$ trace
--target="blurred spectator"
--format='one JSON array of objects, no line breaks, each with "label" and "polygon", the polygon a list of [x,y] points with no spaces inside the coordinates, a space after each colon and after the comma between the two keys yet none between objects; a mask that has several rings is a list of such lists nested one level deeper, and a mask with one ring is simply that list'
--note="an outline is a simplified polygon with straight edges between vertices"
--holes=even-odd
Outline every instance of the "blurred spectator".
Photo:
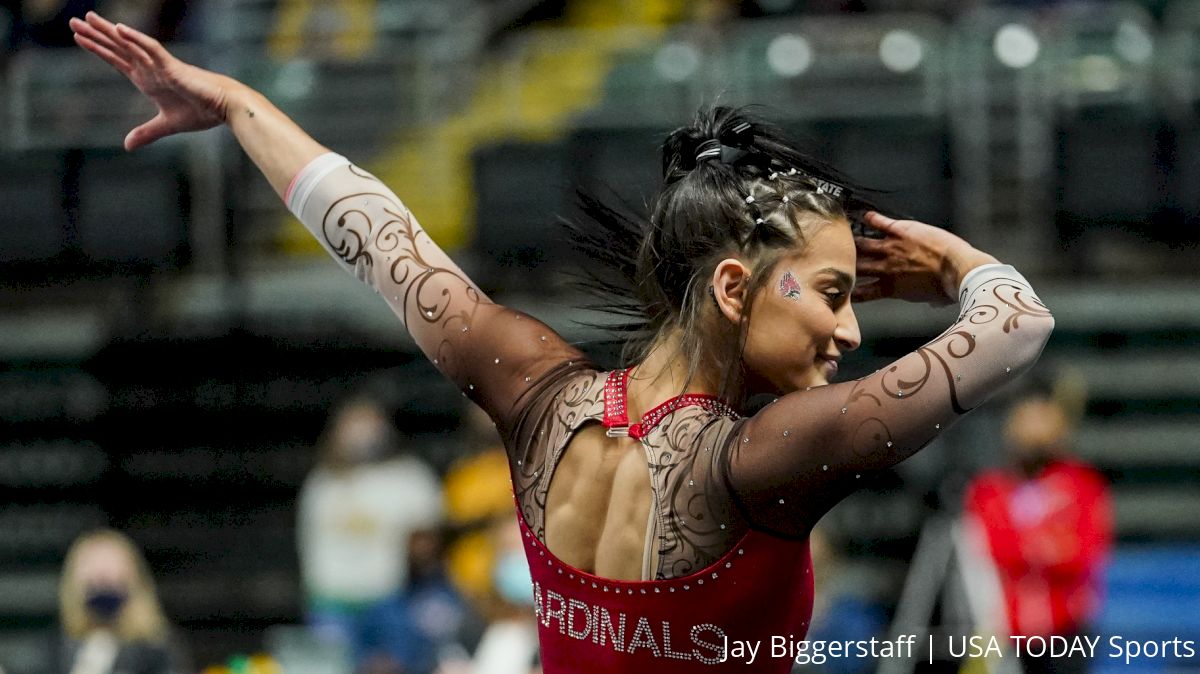
[{"label": "blurred spectator", "polygon": [[490,417],[477,405],[471,405],[462,413],[463,424],[459,432],[459,439],[463,446],[460,459],[447,472],[445,488],[448,517],[458,526],[469,526],[474,523],[481,524],[498,515],[510,516],[515,508],[506,455],[500,437]]},{"label": "blurred spectator", "polygon": [[336,411],[318,448],[318,463],[302,487],[299,500],[298,543],[309,621],[318,636],[349,645],[360,662],[365,655],[366,637],[375,627],[369,623],[383,603],[394,600],[409,581],[409,544],[415,532],[432,530],[440,525],[442,494],[435,474],[423,461],[411,454],[396,455],[398,444],[395,430],[383,409],[373,401],[359,399],[347,403]]},{"label": "blurred spectator", "polygon": [[[810,641],[868,641],[872,638],[885,639],[888,622],[886,612],[879,602],[868,594],[868,587],[850,569],[842,555],[840,546],[823,526],[817,526],[810,535],[810,546],[813,563],[814,584],[822,591],[815,594],[810,631],[806,638]],[[799,671],[844,674],[856,674],[876,671],[879,662],[869,657],[828,658],[821,665],[811,664],[794,668]]]},{"label": "blurred spectator", "polygon": [[[982,473],[967,489],[966,511],[986,535],[988,551],[997,571],[1003,593],[1012,635],[1070,636],[1087,632],[1100,607],[1102,569],[1111,546],[1112,520],[1109,491],[1105,480],[1097,471],[1068,454],[1072,423],[1062,404],[1048,397],[1033,396],[1020,400],[1011,410],[1004,433],[1011,465]],[[1071,672],[1085,670],[1084,659],[1022,660],[1027,672]]]},{"label": "blurred spectator", "polygon": [[371,674],[402,672],[406,674],[431,674],[445,663],[459,663],[466,660],[471,630],[478,631],[478,622],[467,603],[449,581],[445,570],[444,537],[440,530],[422,530],[414,532],[409,545],[410,582],[404,592],[381,604],[366,619],[368,630],[364,637],[365,663],[362,669]]},{"label": "blurred spectator", "polygon": [[532,606],[532,583],[518,527],[513,518],[515,504],[506,454],[491,418],[473,404],[464,414],[464,424],[461,434],[468,453],[449,470],[445,482],[448,517],[462,532],[450,549],[449,565],[453,579],[488,622],[470,663],[463,667],[445,669],[444,674],[528,674],[535,671],[538,644]]},{"label": "blurred spectator", "polygon": [[469,674],[536,674],[541,671],[538,662],[538,637],[533,608],[533,593],[532,582],[519,527],[511,516],[494,520],[490,532],[495,551],[492,566],[492,580],[496,600],[491,605],[490,620],[477,648]]},{"label": "blurred spectator", "polygon": [[110,530],[100,530],[82,536],[73,543],[66,557],[60,585],[60,616],[62,631],[53,670],[62,674],[106,674],[118,672],[133,674],[164,674],[189,671],[190,667],[182,648],[173,638],[157,597],[153,580],[143,557],[133,542],[123,534]]},{"label": "blurred spectator", "polygon": [[315,2],[311,0],[281,0],[277,10],[276,24],[270,38],[270,46],[273,57],[282,60],[294,58],[301,54],[309,56],[330,56],[350,60],[361,59],[374,45],[377,21],[375,0],[336,0],[332,2]]},{"label": "blurred spectator", "polygon": [[448,520],[460,532],[448,550],[448,559],[450,574],[454,582],[482,614],[490,615],[496,599],[492,579],[492,569],[496,552],[491,530],[493,519],[511,519],[515,507],[507,457],[491,419],[477,406],[471,405],[463,413],[464,423],[459,433],[463,447],[463,457],[452,465],[445,478],[445,490]]}]

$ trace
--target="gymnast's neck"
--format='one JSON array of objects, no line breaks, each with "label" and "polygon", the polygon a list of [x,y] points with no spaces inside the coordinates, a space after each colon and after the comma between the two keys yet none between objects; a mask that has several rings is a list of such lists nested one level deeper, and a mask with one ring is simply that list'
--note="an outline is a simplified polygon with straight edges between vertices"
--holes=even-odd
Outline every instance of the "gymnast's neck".
[{"label": "gymnast's neck", "polygon": [[628,389],[628,406],[630,419],[634,421],[663,402],[676,396],[689,393],[719,396],[724,374],[715,359],[701,356],[693,373],[689,356],[682,347],[679,330],[673,330],[659,338],[642,361],[631,368]]}]

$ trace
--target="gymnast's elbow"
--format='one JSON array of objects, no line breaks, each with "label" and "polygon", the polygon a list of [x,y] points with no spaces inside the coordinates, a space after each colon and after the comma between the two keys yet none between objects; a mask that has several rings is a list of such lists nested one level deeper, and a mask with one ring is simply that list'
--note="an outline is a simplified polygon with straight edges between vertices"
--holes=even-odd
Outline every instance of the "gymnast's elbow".
[{"label": "gymnast's elbow", "polygon": [[1047,311],[1045,313],[1027,317],[1019,323],[1019,327],[1014,325],[1014,330],[1016,341],[1013,351],[1016,358],[1013,368],[1022,371],[1029,369],[1037,362],[1048,343],[1055,326],[1055,320],[1052,314]]}]

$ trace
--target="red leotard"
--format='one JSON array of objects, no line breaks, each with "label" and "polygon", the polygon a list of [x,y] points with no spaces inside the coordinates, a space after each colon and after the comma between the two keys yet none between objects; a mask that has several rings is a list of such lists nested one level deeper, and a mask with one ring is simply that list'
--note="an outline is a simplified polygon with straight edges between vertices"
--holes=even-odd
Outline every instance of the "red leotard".
[{"label": "red leotard", "polygon": [[[725,658],[729,642],[737,639],[771,643],[763,635],[778,635],[791,641],[804,638],[811,615],[813,586],[811,560],[806,539],[784,539],[751,530],[718,560],[687,575],[668,580],[619,581],[598,577],[563,563],[541,543],[518,513],[534,583],[535,611],[538,620],[543,669],[546,674],[584,672],[619,672],[633,674],[660,672],[667,665],[673,673],[701,672],[716,669],[758,672],[789,672],[792,660],[785,656],[771,658],[761,645],[751,666],[743,659]],[[604,381],[602,422],[610,433],[640,439],[651,435],[667,415],[693,405],[713,415],[737,416],[714,396],[691,394],[674,397],[645,414],[639,423],[629,425],[626,407],[627,370],[610,372]]]},{"label": "red leotard", "polygon": [[[678,579],[648,581],[615,581],[584,573],[559,561],[531,532],[519,517],[532,573],[543,669],[546,674],[601,672],[643,674],[730,671],[787,674],[792,664],[790,657],[770,657],[772,635],[793,641],[804,638],[811,615],[813,583],[807,540],[785,540],[755,530],[748,533],[723,557],[704,569]],[[727,645],[734,640],[752,640],[761,643],[753,663],[725,657]]]}]

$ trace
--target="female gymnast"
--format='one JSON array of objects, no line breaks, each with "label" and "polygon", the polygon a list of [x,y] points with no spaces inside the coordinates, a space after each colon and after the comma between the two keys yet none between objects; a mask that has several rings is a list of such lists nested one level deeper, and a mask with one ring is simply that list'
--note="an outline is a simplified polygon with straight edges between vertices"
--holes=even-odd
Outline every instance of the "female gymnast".
[{"label": "female gymnast", "polygon": [[[1021,274],[945,230],[872,212],[865,219],[883,238],[854,237],[848,222],[845,189],[765,125],[721,107],[700,115],[695,125],[672,132],[664,145],[664,184],[636,241],[612,240],[613,251],[636,250],[635,258],[620,259],[652,335],[633,368],[604,373],[542,322],[492,302],[428,236],[396,195],[368,173],[317,143],[257,92],[230,78],[180,62],[150,37],[92,14],[72,21],[77,42],[126,76],[160,108],[156,117],[128,133],[124,146],[131,151],[170,134],[226,125],[289,207],[339,263],[383,296],[431,362],[496,421],[507,447],[519,520],[533,577],[544,670],[549,674],[609,672],[789,671],[792,660],[779,646],[804,639],[813,591],[807,535],[819,518],[867,477],[908,457],[1036,361],[1053,327],[1053,319]],[[934,340],[870,376],[834,384],[841,357],[861,342],[851,298],[960,302],[959,318]],[[779,398],[751,417],[738,414],[746,397],[764,392]],[[600,237],[627,230],[610,218]]]}]

